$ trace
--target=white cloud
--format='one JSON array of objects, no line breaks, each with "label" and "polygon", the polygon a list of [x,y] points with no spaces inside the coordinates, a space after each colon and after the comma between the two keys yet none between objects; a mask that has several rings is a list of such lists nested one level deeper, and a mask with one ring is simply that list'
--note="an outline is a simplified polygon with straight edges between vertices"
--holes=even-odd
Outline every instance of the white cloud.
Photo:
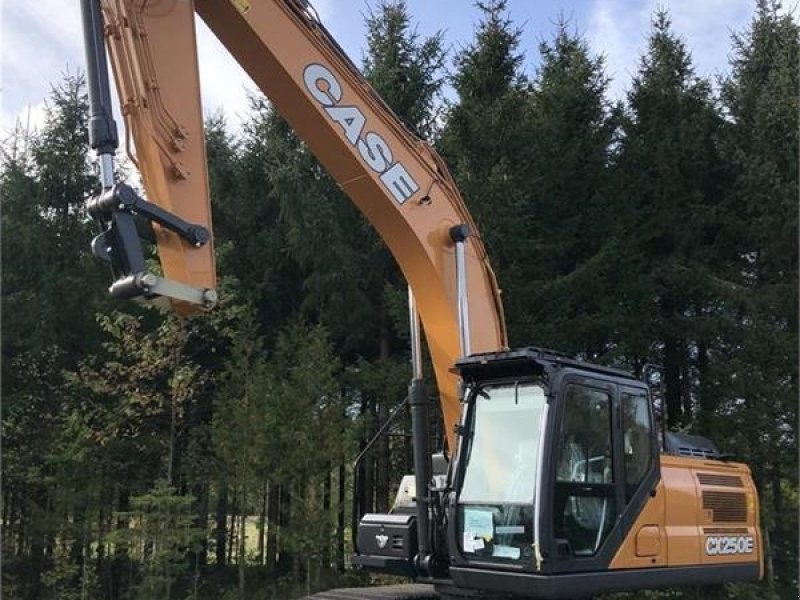
[{"label": "white cloud", "polygon": [[[44,105],[42,100],[49,96],[52,85],[58,84],[64,74],[86,70],[83,51],[80,6],[76,0],[49,0],[45,2],[24,2],[20,0],[0,1],[2,13],[2,88],[0,116],[0,132],[8,132],[18,121],[41,125]],[[201,83],[204,111],[206,115],[223,111],[230,127],[238,128],[248,112],[248,93],[257,89],[248,76],[200,19],[196,19]],[[333,0],[314,0],[313,5],[324,23],[332,21],[336,13]],[[115,100],[115,116],[121,128],[122,122],[119,107]]]},{"label": "white cloud", "polygon": [[33,132],[42,129],[46,116],[46,101],[41,101],[37,103],[29,105],[17,113],[2,111],[2,119],[0,122],[0,130],[5,133],[17,128],[24,132]]},{"label": "white cloud", "polygon": [[221,111],[225,114],[229,127],[239,128],[248,111],[248,91],[252,92],[257,89],[250,78],[208,28],[200,19],[196,18],[198,53],[202,98],[205,115],[210,115]]},{"label": "white cloud", "polygon": [[66,72],[74,74],[83,67],[84,62],[81,45],[79,4],[73,0],[51,0],[47,2],[5,2],[2,7],[2,106],[0,128],[6,132],[19,118],[25,123],[29,113],[34,116],[42,114],[43,99],[48,96],[52,85],[57,84]]},{"label": "white cloud", "polygon": [[326,24],[328,20],[332,19],[335,13],[335,10],[333,4],[333,0],[312,0],[311,4],[316,11],[321,21]]},{"label": "white cloud", "polygon": [[673,30],[683,38],[692,54],[694,67],[698,75],[710,76],[727,71],[732,32],[744,30],[753,14],[754,3],[750,0],[639,0],[635,2],[619,0],[593,0],[587,36],[594,50],[605,54],[607,61],[607,73],[611,77],[610,96],[615,99],[622,98],[629,87],[632,76],[637,72],[639,59],[646,49],[647,38],[653,13],[660,7],[667,9],[672,19]]}]

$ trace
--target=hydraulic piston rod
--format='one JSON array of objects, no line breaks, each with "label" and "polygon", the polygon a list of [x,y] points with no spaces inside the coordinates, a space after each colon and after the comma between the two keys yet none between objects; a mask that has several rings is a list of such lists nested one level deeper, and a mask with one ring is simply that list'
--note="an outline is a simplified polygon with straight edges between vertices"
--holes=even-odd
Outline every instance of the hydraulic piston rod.
[{"label": "hydraulic piston rod", "polygon": [[460,349],[462,357],[467,356],[471,354],[469,314],[467,291],[465,248],[466,241],[470,234],[470,230],[468,224],[462,224],[450,228],[450,235],[455,245],[457,290],[457,301],[460,341]]},{"label": "hydraulic piston rod", "polygon": [[86,55],[88,92],[90,109],[89,128],[89,136],[91,147],[96,150],[99,159],[101,184],[105,190],[111,188],[114,183],[114,169],[113,158],[118,145],[118,137],[116,124],[113,118],[108,70],[103,37],[103,18],[99,0],[81,0],[84,40]]},{"label": "hydraulic piston rod", "polygon": [[430,510],[430,487],[432,475],[432,462],[430,450],[429,415],[429,406],[422,376],[421,340],[420,321],[413,292],[410,287],[408,291],[412,366],[412,379],[409,389],[409,395],[411,414],[415,477],[417,529],[418,540],[417,569],[423,575],[429,575],[431,551]]}]

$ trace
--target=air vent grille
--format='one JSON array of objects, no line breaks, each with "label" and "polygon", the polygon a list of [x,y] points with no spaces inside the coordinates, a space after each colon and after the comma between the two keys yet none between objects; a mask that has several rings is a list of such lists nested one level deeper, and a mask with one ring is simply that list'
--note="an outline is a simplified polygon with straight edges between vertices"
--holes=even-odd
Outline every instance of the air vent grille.
[{"label": "air vent grille", "polygon": [[697,475],[699,483],[703,485],[710,485],[724,487],[744,488],[741,477],[737,476],[708,473],[698,473]]},{"label": "air vent grille", "polygon": [[696,448],[685,446],[680,446],[677,450],[677,455],[694,458],[711,459],[717,458],[718,454],[714,450],[703,448]]},{"label": "air vent grille", "polygon": [[703,508],[707,510],[713,510],[713,515],[712,520],[715,522],[747,522],[747,516],[746,497],[744,493],[705,491],[702,493],[703,499]]}]

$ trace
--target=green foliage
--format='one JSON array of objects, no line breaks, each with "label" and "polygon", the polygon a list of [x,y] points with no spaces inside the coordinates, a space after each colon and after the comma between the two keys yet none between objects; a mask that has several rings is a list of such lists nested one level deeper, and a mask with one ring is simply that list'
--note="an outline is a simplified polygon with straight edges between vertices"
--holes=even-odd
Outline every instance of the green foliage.
[{"label": "green foliage", "polygon": [[[41,132],[28,132],[17,129],[5,143],[1,153],[0,197],[2,201],[3,254],[6,258],[2,274],[3,324],[3,357],[9,360],[19,353],[57,344],[66,350],[64,358],[68,360],[96,347],[97,338],[91,323],[94,311],[99,308],[98,270],[90,267],[89,248],[90,233],[82,207],[83,201],[96,185],[88,155],[87,120],[87,100],[81,76],[70,76],[53,89]],[[14,376],[7,370],[8,362],[4,361],[4,390],[7,376]]]},{"label": "green foliage", "polygon": [[[613,333],[615,290],[608,280],[613,274],[612,260],[616,255],[614,236],[618,228],[614,202],[609,193],[609,152],[616,124],[605,98],[607,83],[602,58],[592,55],[585,40],[569,29],[568,23],[560,22],[552,40],[539,43],[542,61],[529,98],[531,168],[538,175],[525,181],[526,198],[521,209],[522,239],[518,244],[524,254],[535,257],[515,272],[515,286],[509,292],[513,336],[518,344],[532,339],[544,345],[593,356],[604,352]],[[543,307],[536,312],[531,306]]]},{"label": "green foliage", "polygon": [[271,470],[271,479],[291,489],[293,499],[292,512],[297,518],[292,518],[292,527],[286,532],[288,548],[299,555],[307,557],[317,556],[329,542],[331,526],[331,514],[322,509],[322,482],[331,469],[331,461],[344,455],[343,436],[347,426],[340,383],[336,380],[341,367],[325,328],[294,322],[279,334],[274,358],[271,363],[265,395],[268,405],[268,419],[265,423],[270,433],[265,452],[276,461]]},{"label": "green foliage", "polygon": [[[749,29],[735,36],[731,75],[722,82],[722,100],[730,121],[722,145],[726,160],[732,165],[734,175],[723,207],[729,234],[724,240],[729,277],[736,286],[730,308],[740,326],[731,326],[722,352],[724,360],[715,365],[716,390],[721,398],[718,413],[727,413],[732,417],[718,423],[719,430],[756,465],[754,474],[761,490],[772,501],[761,504],[763,520],[770,533],[774,556],[769,562],[767,576],[771,592],[782,597],[795,593],[797,585],[797,513],[788,506],[796,506],[797,480],[798,285],[797,206],[798,172],[798,115],[800,104],[796,91],[800,85],[797,66],[800,55],[800,28],[792,17],[779,14],[780,3],[760,0]],[[734,377],[731,373],[747,373],[746,377]]]},{"label": "green foliage", "polygon": [[204,530],[193,525],[193,506],[196,498],[180,494],[164,480],[158,480],[149,492],[130,498],[131,511],[117,513],[116,517],[130,522],[130,527],[118,529],[108,536],[108,541],[128,553],[129,557],[143,566],[140,582],[132,589],[134,598],[168,600],[173,597],[173,587],[179,576],[189,570],[185,557],[186,552],[200,541],[204,534]]},{"label": "green foliage", "polygon": [[375,90],[413,132],[426,139],[430,139],[437,131],[438,102],[443,82],[441,75],[445,60],[442,32],[421,40],[412,23],[405,0],[381,0],[374,8],[370,8],[366,18],[367,32],[367,48],[363,63],[363,72]]},{"label": "green foliage", "polygon": [[629,107],[622,116],[622,137],[614,172],[626,228],[619,241],[626,248],[621,267],[626,269],[629,317],[618,323],[624,334],[618,340],[631,363],[638,366],[649,359],[664,365],[666,385],[665,401],[668,425],[672,427],[692,421],[693,379],[704,376],[705,361],[713,343],[713,329],[719,326],[715,305],[719,286],[714,277],[716,258],[714,247],[720,227],[717,215],[723,199],[728,166],[719,157],[718,139],[724,124],[712,98],[710,82],[695,75],[685,43],[672,32],[668,13],[661,11],[654,16],[648,45],[628,98]]},{"label": "green foliage", "polygon": [[515,279],[517,263],[513,240],[528,239],[520,218],[520,210],[526,199],[525,186],[530,168],[528,149],[530,140],[527,113],[528,82],[522,71],[523,54],[518,52],[521,31],[513,26],[505,15],[506,2],[477,3],[483,13],[473,41],[456,56],[452,83],[459,101],[449,107],[444,128],[438,146],[449,165],[486,244],[502,286]]}]

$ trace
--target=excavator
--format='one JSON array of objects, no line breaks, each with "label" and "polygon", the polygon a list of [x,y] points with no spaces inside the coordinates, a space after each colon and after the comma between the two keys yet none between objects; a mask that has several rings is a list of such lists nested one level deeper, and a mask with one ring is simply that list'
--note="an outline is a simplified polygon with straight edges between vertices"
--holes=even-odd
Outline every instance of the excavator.
[{"label": "excavator", "polygon": [[[212,309],[217,300],[215,267],[194,19],[197,13],[382,237],[409,285],[412,377],[409,391],[415,474],[404,478],[390,514],[365,514],[359,524],[353,563],[367,569],[405,576],[415,585],[363,589],[359,596],[329,595],[325,598],[584,598],[607,592],[761,579],[763,572],[763,546],[759,525],[758,496],[748,466],[725,458],[706,438],[658,431],[648,383],[631,374],[537,347],[508,348],[500,291],[479,232],[443,160],[429,144],[413,135],[370,86],[322,24],[308,0],[81,0],[90,102],[89,139],[97,154],[102,191],[87,202],[87,211],[101,230],[92,243],[92,253],[112,266],[112,296],[162,304],[182,314]],[[141,175],[146,198],[115,178],[114,157],[120,141],[111,109],[109,62],[125,123],[125,149]],[[431,358],[446,435],[445,452],[431,456],[430,403],[423,386],[422,330]],[[138,222],[147,222],[158,251],[160,269],[147,269]]]}]

